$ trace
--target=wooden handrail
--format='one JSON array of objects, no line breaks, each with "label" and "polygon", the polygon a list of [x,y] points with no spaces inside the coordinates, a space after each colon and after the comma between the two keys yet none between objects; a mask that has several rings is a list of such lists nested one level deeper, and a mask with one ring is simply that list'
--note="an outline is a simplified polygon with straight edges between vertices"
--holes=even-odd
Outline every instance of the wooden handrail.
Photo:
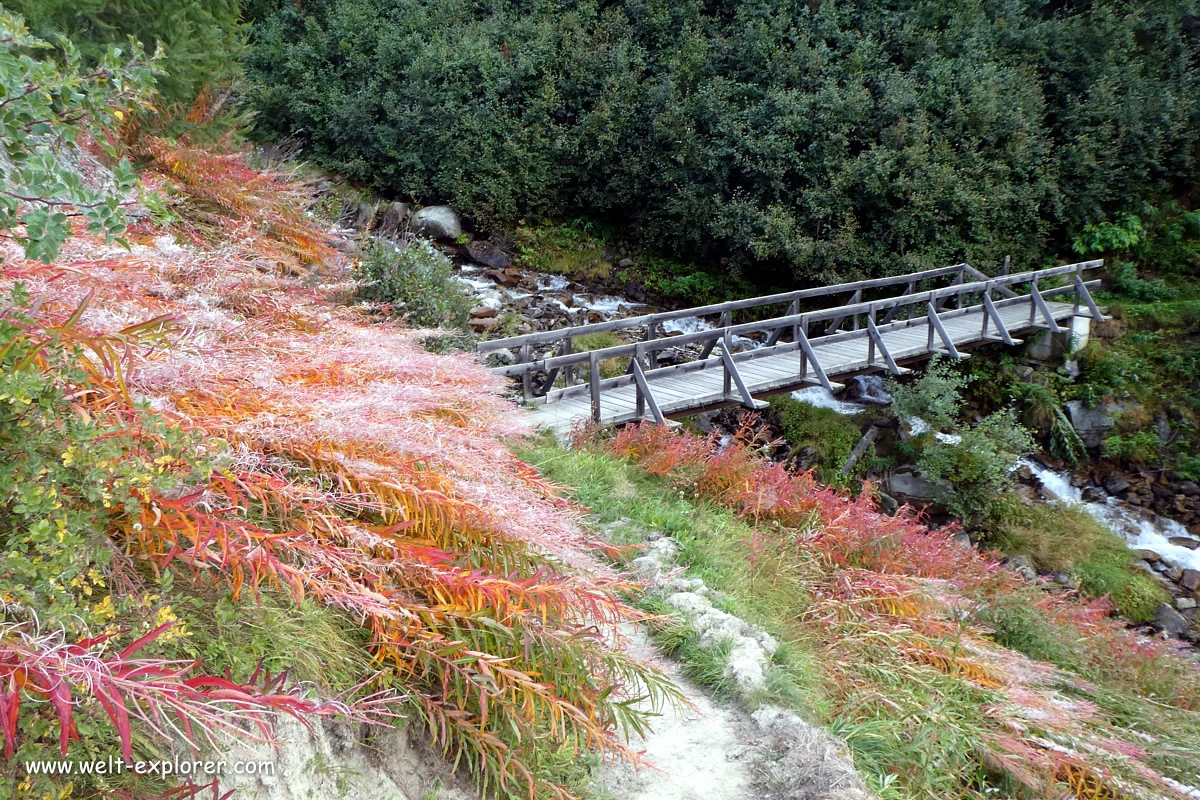
[{"label": "wooden handrail", "polygon": [[477,352],[484,353],[526,345],[541,344],[589,334],[657,324],[670,320],[729,312],[761,306],[788,303],[822,296],[924,280],[963,271],[969,265],[959,264],[909,274],[798,290],[690,308],[617,319],[607,321],[480,342],[477,346]]},{"label": "wooden handrail", "polygon": [[[535,372],[587,363],[594,358],[600,360],[633,356],[677,346],[719,339],[726,335],[739,336],[824,320],[843,318],[898,306],[925,304],[936,304],[939,299],[993,291],[1004,287],[1082,271],[1102,266],[1102,260],[1079,263],[1009,275],[891,298],[801,313],[642,342],[549,357],[491,369],[492,373],[508,376],[519,376]],[[525,345],[529,344],[528,336],[549,335],[546,341],[558,341],[575,329],[562,329],[503,340],[512,343],[522,339]],[[906,279],[895,283],[907,283],[913,276],[902,276]],[[916,320],[903,320],[900,325],[908,325]],[[628,323],[632,320],[620,320],[612,322]],[[719,305],[714,307],[718,313],[723,308]],[[821,337],[827,342],[837,339]],[[1063,288],[1073,291],[1074,286]],[[880,330],[889,328],[881,325]]]}]

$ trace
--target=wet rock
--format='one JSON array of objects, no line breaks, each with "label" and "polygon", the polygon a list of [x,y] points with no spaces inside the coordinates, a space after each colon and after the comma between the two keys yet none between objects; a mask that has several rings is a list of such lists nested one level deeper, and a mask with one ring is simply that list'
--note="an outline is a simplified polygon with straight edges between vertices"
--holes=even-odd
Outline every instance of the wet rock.
[{"label": "wet rock", "polygon": [[504,288],[513,288],[519,285],[521,279],[521,275],[511,270],[504,271],[494,270],[490,270],[484,273],[486,277],[492,280]]},{"label": "wet rock", "polygon": [[844,401],[880,405],[887,405],[891,403],[892,397],[883,380],[878,375],[857,375],[848,381],[841,397]]},{"label": "wet rock", "polygon": [[1134,552],[1135,556],[1152,564],[1161,561],[1161,556],[1155,551],[1147,549],[1135,549]]},{"label": "wet rock", "polygon": [[1189,623],[1175,608],[1166,603],[1160,603],[1156,613],[1156,621],[1158,625],[1164,632],[1177,637],[1184,635],[1188,631]]},{"label": "wet rock", "polygon": [[513,257],[495,244],[486,240],[477,240],[464,244],[460,249],[461,253],[472,262],[501,271],[510,269],[514,264]]},{"label": "wet rock", "polygon": [[1200,589],[1200,570],[1190,569],[1184,569],[1178,581],[1184,587],[1194,592]]},{"label": "wet rock", "polygon": [[449,240],[456,240],[463,232],[461,220],[458,214],[450,206],[428,206],[417,211],[412,217],[412,228],[418,233],[429,238]]},{"label": "wet rock", "polygon": [[1104,479],[1103,485],[1106,492],[1111,495],[1117,495],[1122,494],[1130,488],[1130,481],[1119,475],[1111,475]]},{"label": "wet rock", "polygon": [[410,216],[410,205],[402,202],[392,202],[387,204],[383,211],[376,219],[376,231],[385,236],[393,236],[405,230]]},{"label": "wet rock", "polygon": [[1099,487],[1091,486],[1087,486],[1081,490],[1081,498],[1084,502],[1099,503],[1104,503],[1108,497]]},{"label": "wet rock", "polygon": [[1200,548],[1200,540],[1187,537],[1170,537],[1168,540],[1170,544],[1179,546],[1194,550]]},{"label": "wet rock", "polygon": [[1122,410],[1121,406],[1115,403],[1104,403],[1091,409],[1079,401],[1070,401],[1066,405],[1068,415],[1072,424],[1088,447],[1100,447],[1105,434],[1115,425],[1115,417]]}]

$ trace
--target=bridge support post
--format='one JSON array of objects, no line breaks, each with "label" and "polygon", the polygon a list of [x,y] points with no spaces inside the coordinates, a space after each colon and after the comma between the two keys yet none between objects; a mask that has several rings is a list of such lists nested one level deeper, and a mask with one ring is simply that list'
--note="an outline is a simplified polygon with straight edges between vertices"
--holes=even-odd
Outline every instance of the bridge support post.
[{"label": "bridge support post", "polygon": [[600,376],[599,359],[596,351],[589,352],[589,383],[591,407],[591,414],[594,422],[600,423],[601,419],[601,407]]}]

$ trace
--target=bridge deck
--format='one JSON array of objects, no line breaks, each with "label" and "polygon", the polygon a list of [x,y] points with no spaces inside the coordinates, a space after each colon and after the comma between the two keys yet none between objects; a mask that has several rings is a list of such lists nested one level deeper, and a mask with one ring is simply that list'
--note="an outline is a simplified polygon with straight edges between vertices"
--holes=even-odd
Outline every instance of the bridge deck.
[{"label": "bridge deck", "polygon": [[[678,415],[726,401],[723,370],[719,369],[701,369],[692,372],[656,375],[654,371],[647,372],[648,385],[662,413],[667,416]],[[737,362],[737,368],[750,392],[755,396],[813,384],[813,377],[801,380],[801,352],[795,350]],[[812,339],[812,347],[830,380],[868,368],[881,368],[880,357],[876,352],[874,365],[868,365],[868,336],[859,338],[825,343],[819,338]],[[564,398],[535,406],[531,418],[534,425],[564,431],[592,416],[591,401],[585,396]],[[914,319],[909,327],[883,331],[881,335],[893,358],[900,361],[928,356],[928,319]],[[637,419],[635,384],[603,390],[600,399],[602,424],[619,424]],[[945,329],[957,346],[981,342],[981,316],[984,312],[980,309],[944,320]],[[1030,301],[1003,306],[998,310],[1013,336],[1032,328]],[[1076,311],[1073,303],[1047,302],[1051,314],[1060,321],[1070,318]]]}]

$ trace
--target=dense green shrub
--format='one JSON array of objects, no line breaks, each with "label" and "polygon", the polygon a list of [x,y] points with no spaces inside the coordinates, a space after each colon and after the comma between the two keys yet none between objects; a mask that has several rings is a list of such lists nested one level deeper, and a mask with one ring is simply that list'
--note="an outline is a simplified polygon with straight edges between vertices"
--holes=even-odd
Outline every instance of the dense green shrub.
[{"label": "dense green shrub", "polygon": [[992,414],[973,427],[961,429],[957,443],[934,438],[923,445],[917,465],[924,475],[932,481],[947,480],[952,488],[945,500],[946,507],[968,523],[979,523],[991,516],[996,509],[998,499],[1014,482],[1012,468],[1015,461],[1037,449],[1030,432],[1018,423],[1012,410],[1008,409]]},{"label": "dense green shrub", "polygon": [[955,368],[953,362],[935,356],[920,377],[912,382],[904,384],[889,378],[889,386],[893,395],[892,410],[900,420],[905,421],[915,417],[924,421],[934,432],[946,429],[956,424],[962,401],[960,392],[970,380]]},{"label": "dense green shrub", "polygon": [[981,3],[778,0],[566,0],[559,2],[436,0],[256,0],[246,11],[255,23],[248,68],[262,136],[302,135],[309,154],[345,175],[389,192],[450,202],[486,223],[511,223],[528,214],[566,218],[582,214],[622,226],[680,259],[725,262],[729,271],[759,280],[814,280],[896,272],[963,259],[994,265],[1010,250],[1019,265],[1057,258],[1074,234],[1155,196],[1192,191],[1200,138],[1200,79],[1195,0],[1104,0],[1075,4],[991,0]]},{"label": "dense green shrub", "polygon": [[355,275],[360,282],[358,296],[362,299],[389,306],[389,310],[403,317],[412,325],[419,327],[441,327],[465,329],[471,311],[471,300],[462,285],[455,280],[449,259],[422,241],[411,241],[399,247],[386,240],[370,238],[363,241],[355,267]]},{"label": "dense green shrub", "polygon": [[33,33],[43,37],[63,34],[73,42],[87,62],[97,63],[110,45],[126,46],[131,36],[152,52],[161,42],[165,72],[157,86],[167,104],[189,103],[203,87],[231,79],[241,71],[238,58],[244,44],[244,26],[240,23],[239,0],[36,0],[5,0],[5,5],[23,15]]},{"label": "dense green shrub", "polygon": [[1154,430],[1143,430],[1124,435],[1114,435],[1105,439],[1103,445],[1103,453],[1105,457],[1125,462],[1138,463],[1148,462],[1155,459],[1162,444],[1161,439]]}]

